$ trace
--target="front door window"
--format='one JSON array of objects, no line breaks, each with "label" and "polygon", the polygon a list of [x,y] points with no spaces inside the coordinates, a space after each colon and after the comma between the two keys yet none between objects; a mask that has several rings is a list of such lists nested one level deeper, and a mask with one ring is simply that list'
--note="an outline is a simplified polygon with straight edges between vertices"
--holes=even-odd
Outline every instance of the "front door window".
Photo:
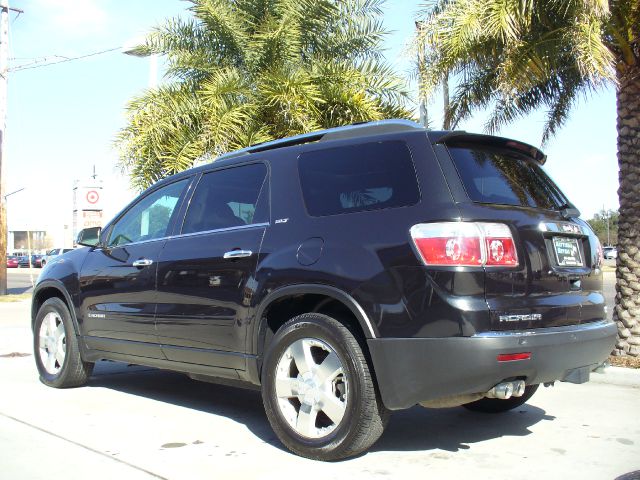
[{"label": "front door window", "polygon": [[187,183],[187,178],[163,187],[147,196],[130,209],[125,215],[116,222],[109,236],[107,246],[112,247],[162,238],[168,235],[167,231],[174,211],[180,197]]}]

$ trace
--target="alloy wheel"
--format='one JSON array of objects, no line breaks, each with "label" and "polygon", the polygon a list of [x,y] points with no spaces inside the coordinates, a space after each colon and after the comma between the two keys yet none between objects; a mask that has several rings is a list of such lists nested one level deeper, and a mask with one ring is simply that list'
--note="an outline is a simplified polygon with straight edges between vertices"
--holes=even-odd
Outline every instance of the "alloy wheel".
[{"label": "alloy wheel", "polygon": [[303,338],[297,340],[285,349],[278,362],[275,381],[276,396],[280,412],[294,431],[303,437],[315,439],[324,437],[335,430],[345,415],[348,398],[348,380],[341,361],[333,348],[325,342],[314,338]]},{"label": "alloy wheel", "polygon": [[52,375],[58,374],[63,366],[66,354],[66,338],[64,326],[62,319],[58,313],[54,312],[48,312],[42,321],[39,332],[39,353],[42,364],[47,372]]}]

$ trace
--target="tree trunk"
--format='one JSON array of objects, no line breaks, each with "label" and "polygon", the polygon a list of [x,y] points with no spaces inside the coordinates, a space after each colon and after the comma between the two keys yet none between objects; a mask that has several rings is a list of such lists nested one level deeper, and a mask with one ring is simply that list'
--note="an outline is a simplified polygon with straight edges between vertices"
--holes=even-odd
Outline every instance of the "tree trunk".
[{"label": "tree trunk", "polygon": [[617,118],[619,178],[619,189],[620,213],[618,229],[618,254],[616,270],[616,302],[613,318],[618,327],[618,340],[612,355],[621,355],[640,356],[640,64],[630,66],[626,65],[618,71],[619,87],[617,93]]}]

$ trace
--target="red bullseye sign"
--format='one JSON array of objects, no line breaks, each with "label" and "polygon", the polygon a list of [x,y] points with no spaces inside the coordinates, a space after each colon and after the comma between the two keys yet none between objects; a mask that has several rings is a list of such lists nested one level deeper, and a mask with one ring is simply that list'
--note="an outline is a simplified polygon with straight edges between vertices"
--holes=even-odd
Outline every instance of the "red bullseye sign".
[{"label": "red bullseye sign", "polygon": [[87,192],[86,197],[87,202],[91,204],[95,204],[99,201],[99,196],[98,192],[94,190],[91,190]]}]

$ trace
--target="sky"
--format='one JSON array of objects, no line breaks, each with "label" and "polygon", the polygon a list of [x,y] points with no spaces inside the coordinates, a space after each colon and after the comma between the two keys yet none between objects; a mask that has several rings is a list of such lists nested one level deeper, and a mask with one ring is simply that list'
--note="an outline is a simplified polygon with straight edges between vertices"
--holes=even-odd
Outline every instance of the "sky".
[{"label": "sky", "polygon": [[[71,224],[73,181],[89,178],[95,168],[104,185],[103,197],[106,221],[112,217],[137,195],[129,187],[129,178],[117,168],[117,153],[113,146],[115,136],[125,123],[124,109],[129,100],[148,86],[150,59],[124,55],[122,46],[130,45],[166,18],[188,15],[186,2],[178,0],[10,0],[10,6],[24,10],[19,16],[12,13],[10,27],[10,61],[5,168],[6,193],[25,188],[7,198],[9,230],[42,229],[56,230]],[[616,159],[615,92],[611,87],[584,100],[574,108],[569,121],[543,149],[548,156],[545,169],[582,213],[582,218],[590,218],[602,208],[617,209],[618,168]],[[412,57],[408,43],[414,28],[415,13],[424,0],[387,0],[383,22],[390,32],[385,43],[387,58],[400,74],[410,76]],[[545,112],[539,112],[500,130],[499,134],[539,146]],[[487,115],[485,111],[458,125],[466,131],[481,132]],[[433,128],[441,128],[441,98],[437,98],[428,106]],[[82,59],[64,60],[92,54]],[[47,66],[42,65],[56,61],[61,63]]]}]

